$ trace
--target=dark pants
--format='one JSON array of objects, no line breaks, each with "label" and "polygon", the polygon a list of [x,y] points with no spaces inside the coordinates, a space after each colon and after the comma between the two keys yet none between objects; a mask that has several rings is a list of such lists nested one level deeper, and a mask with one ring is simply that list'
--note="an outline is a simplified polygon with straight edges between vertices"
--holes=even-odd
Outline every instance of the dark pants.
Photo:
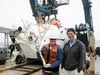
[{"label": "dark pants", "polygon": [[42,70],[42,75],[59,75],[59,72],[54,72],[50,73],[43,71]]}]

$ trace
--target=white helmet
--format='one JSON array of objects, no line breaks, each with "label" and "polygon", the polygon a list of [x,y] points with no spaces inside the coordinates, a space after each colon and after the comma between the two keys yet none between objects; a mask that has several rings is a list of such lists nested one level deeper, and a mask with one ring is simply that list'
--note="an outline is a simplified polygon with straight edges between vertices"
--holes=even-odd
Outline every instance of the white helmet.
[{"label": "white helmet", "polygon": [[48,38],[50,39],[59,39],[56,37],[51,36],[51,37]]}]

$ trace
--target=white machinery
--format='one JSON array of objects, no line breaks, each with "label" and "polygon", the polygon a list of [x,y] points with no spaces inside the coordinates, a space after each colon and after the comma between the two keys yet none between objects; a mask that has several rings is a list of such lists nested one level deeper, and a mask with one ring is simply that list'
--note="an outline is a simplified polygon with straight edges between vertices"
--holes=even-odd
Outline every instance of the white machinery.
[{"label": "white machinery", "polygon": [[[38,49],[40,50],[43,45],[49,42],[49,38],[52,37],[56,38],[57,39],[57,43],[63,48],[64,42],[66,42],[67,38],[66,34],[67,28],[65,28],[61,26],[59,26],[59,28],[56,26],[52,24],[51,25],[48,21],[48,23],[42,24],[35,24],[27,25],[24,23],[23,27],[19,27],[18,30],[16,30],[12,32],[11,33],[10,35],[11,39],[15,39],[15,41],[12,40],[12,42],[14,45],[15,43],[15,48],[18,48],[16,47],[19,46],[20,46],[19,49],[21,50],[18,54],[15,59],[16,63],[21,63],[23,58],[25,57],[27,59],[38,59],[37,57],[36,50]],[[18,45],[17,46],[16,45],[17,44],[20,44]]]}]

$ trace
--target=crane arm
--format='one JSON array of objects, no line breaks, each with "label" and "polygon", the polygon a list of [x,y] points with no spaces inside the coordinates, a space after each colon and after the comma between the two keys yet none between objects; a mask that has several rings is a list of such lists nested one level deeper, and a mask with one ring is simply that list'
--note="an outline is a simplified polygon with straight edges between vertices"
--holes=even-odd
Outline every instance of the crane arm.
[{"label": "crane arm", "polygon": [[82,0],[84,12],[85,17],[85,21],[89,26],[91,31],[92,30],[93,32],[93,23],[92,18],[91,5],[92,1],[91,3],[90,0]]}]

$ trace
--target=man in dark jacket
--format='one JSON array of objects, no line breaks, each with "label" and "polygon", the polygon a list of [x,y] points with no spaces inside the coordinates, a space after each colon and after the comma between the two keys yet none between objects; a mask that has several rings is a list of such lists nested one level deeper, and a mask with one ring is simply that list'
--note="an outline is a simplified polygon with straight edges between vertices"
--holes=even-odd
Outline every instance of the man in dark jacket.
[{"label": "man in dark jacket", "polygon": [[69,39],[69,40],[64,46],[63,51],[64,51],[63,53],[64,57],[63,55],[62,69],[63,67],[65,71],[65,75],[83,75],[83,66],[85,63],[86,58],[85,57],[85,46],[82,42],[75,38],[75,30],[73,28],[69,28],[67,31],[67,35]]}]

